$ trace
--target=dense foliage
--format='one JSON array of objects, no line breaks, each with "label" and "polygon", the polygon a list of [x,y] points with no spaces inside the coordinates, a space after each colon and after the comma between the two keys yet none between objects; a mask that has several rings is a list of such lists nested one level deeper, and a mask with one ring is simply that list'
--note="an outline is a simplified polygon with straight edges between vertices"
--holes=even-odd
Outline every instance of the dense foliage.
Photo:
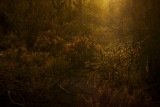
[{"label": "dense foliage", "polygon": [[0,90],[0,106],[17,106],[34,107],[36,106],[55,107],[121,107],[156,106],[156,100],[159,104],[159,98],[160,70],[159,66],[160,62],[160,39],[159,32],[160,25],[159,20],[160,16],[160,12],[158,8],[159,0],[1,0],[0,3]]}]

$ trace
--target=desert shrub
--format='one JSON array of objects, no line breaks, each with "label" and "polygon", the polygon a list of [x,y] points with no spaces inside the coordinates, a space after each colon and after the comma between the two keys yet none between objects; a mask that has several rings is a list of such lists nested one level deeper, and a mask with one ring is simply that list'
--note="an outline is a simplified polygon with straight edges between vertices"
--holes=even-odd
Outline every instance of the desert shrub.
[{"label": "desert shrub", "polygon": [[[104,80],[106,81],[100,81],[103,83],[99,86],[97,85],[93,85],[93,83],[89,83],[88,86],[89,90],[90,88],[90,93],[89,95],[85,94],[83,97],[86,102],[87,103],[91,106],[96,105],[98,107],[129,107],[146,106],[148,105],[151,98],[148,93],[144,90],[139,88],[135,88],[134,91],[133,90],[131,94],[129,86],[125,85],[122,85],[117,87],[116,83],[112,81]],[[96,82],[98,80],[92,80],[92,82]]]},{"label": "desert shrub", "polygon": [[22,63],[29,66],[35,66],[33,65],[39,66],[43,66],[44,62],[45,64],[45,60],[47,60],[50,56],[50,54],[46,52],[47,53],[37,52],[27,52],[27,51],[21,55],[20,58],[21,63]]},{"label": "desert shrub", "polygon": [[3,35],[3,37],[0,41],[0,49],[2,50],[6,50],[10,48],[13,48],[18,46],[20,46],[18,45],[22,43],[18,41],[18,39],[17,35],[14,34],[14,33],[10,33],[6,35]]},{"label": "desert shrub", "polygon": [[79,39],[74,41],[74,42],[66,44],[64,49],[63,52],[66,59],[67,60],[76,66],[83,67],[84,67],[85,62],[90,61],[94,62],[96,58],[97,53],[98,54],[101,54],[101,49],[99,48],[98,47],[94,42],[89,40],[88,38],[84,37],[80,38]]},{"label": "desert shrub", "polygon": [[[147,93],[140,89],[135,89],[133,93],[131,94],[130,95],[128,86],[124,86],[118,87],[117,88],[113,86],[114,87],[110,87],[109,82],[107,85],[102,88],[99,89],[100,101],[99,99],[100,103],[99,102],[100,106],[105,106],[118,107],[122,107],[126,106],[124,107],[135,106],[143,106],[147,105],[148,102],[150,98]],[[104,97],[105,99],[105,100],[103,99]]]},{"label": "desert shrub", "polygon": [[65,41],[63,40],[64,39],[58,36],[55,36],[55,32],[53,31],[48,31],[46,32],[37,38],[37,40],[34,47],[35,47],[35,49],[42,51],[50,52],[54,55],[58,54],[59,51],[63,48]]},{"label": "desert shrub", "polygon": [[59,57],[55,58],[50,58],[47,60],[45,62],[44,68],[47,73],[53,75],[53,74],[56,75],[64,75],[67,71],[68,73],[68,71],[70,68],[71,67],[68,61],[67,61],[62,57]]},{"label": "desert shrub", "polygon": [[111,107],[122,107],[127,106],[125,107],[132,106],[142,106],[147,105],[151,98],[147,93],[142,87],[145,87],[144,81],[142,80],[142,76],[140,72],[136,67],[136,63],[139,49],[139,47],[134,48],[130,45],[126,44],[128,45],[123,45],[109,49],[102,55],[95,57],[97,58],[97,62],[87,62],[85,67],[92,68],[92,72],[91,72],[87,74],[88,78],[87,82],[88,86],[91,90],[92,94],[90,97],[86,95],[87,96],[83,99],[91,105],[96,105],[102,107],[110,106]]},{"label": "desert shrub", "polygon": [[[51,93],[47,93],[50,89],[52,86],[53,88],[56,80],[57,82],[60,78],[56,75],[63,75],[63,72],[67,71],[69,66],[68,62],[66,61],[62,58],[54,58],[50,53],[46,52],[32,52],[22,48],[20,52],[18,49],[12,49],[14,50],[9,50],[1,55],[0,60],[1,63],[0,68],[0,76],[3,76],[0,81],[1,86],[0,87],[3,89],[0,94],[9,91],[12,93],[10,94],[16,93],[16,95],[21,95],[25,100],[25,104],[30,103],[28,104],[33,104],[33,102],[40,101],[45,101],[51,98],[50,95]],[[12,96],[15,102],[16,101],[20,103],[24,103],[23,102],[19,102],[17,97]],[[51,92],[53,93],[53,94],[57,92],[55,91]],[[39,94],[41,93],[45,93],[46,94]]]},{"label": "desert shrub", "polygon": [[[11,82],[7,84],[8,86],[6,88],[11,86],[12,88],[16,89],[17,86],[19,89],[23,89],[28,87],[28,89],[32,87],[31,86],[35,87],[34,84],[35,82],[37,83],[39,84],[40,83],[35,81],[37,81],[36,79],[38,78],[41,79],[39,74],[44,73],[42,68],[45,63],[45,62],[49,57],[50,59],[50,54],[46,53],[44,53],[30,52],[24,49],[22,49],[21,52],[18,50],[9,50],[5,53],[2,61],[4,62],[2,66],[1,64],[1,71],[2,71],[0,75],[3,75],[9,79],[6,81],[10,81]],[[32,85],[30,86],[26,85],[28,84]],[[18,86],[23,86],[21,87]]]},{"label": "desert shrub", "polygon": [[[62,57],[60,56],[55,58],[51,53],[45,52],[35,52],[29,51],[24,48],[24,49],[19,50],[17,49],[9,50],[5,53],[1,54],[3,55],[1,59],[0,58],[0,62],[2,62],[4,63],[0,65],[1,69],[0,67],[1,72],[0,75],[3,75],[7,77],[9,79],[5,82],[8,82],[6,88],[9,89],[9,87],[16,88],[16,87],[23,88],[21,89],[27,88],[27,90],[32,90],[40,88],[46,88],[53,85],[53,80],[55,80],[54,76],[65,75],[68,70],[69,70],[71,66],[68,61],[67,61]],[[55,78],[58,79],[60,78]]]},{"label": "desert shrub", "polygon": [[128,82],[133,76],[130,75],[135,74],[134,72],[136,72],[136,58],[138,55],[138,48],[132,48],[131,45],[127,45],[125,46],[119,46],[105,51],[103,55],[95,57],[97,58],[97,62],[95,63],[92,62],[86,63],[86,66],[91,68],[95,71],[99,72],[102,76],[102,78],[104,78],[108,80],[118,80],[118,82],[123,82],[127,81]]}]

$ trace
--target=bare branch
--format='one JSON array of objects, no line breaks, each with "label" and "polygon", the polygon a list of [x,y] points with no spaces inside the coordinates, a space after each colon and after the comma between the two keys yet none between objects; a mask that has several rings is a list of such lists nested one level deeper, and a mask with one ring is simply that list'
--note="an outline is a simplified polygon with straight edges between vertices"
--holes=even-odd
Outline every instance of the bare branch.
[{"label": "bare branch", "polygon": [[150,37],[152,35],[149,35],[141,41],[135,43],[142,43]]},{"label": "bare branch", "polygon": [[13,100],[11,97],[11,93],[12,92],[8,91],[8,95],[10,102],[16,105],[20,105],[19,106],[25,107],[24,104],[19,103],[14,101]]},{"label": "bare branch", "polygon": [[107,50],[117,46],[124,46],[124,44],[131,44],[129,45],[136,44],[140,44],[147,40],[151,35],[148,35],[147,37],[140,41],[136,42],[127,42],[120,45],[116,44],[118,45],[111,46],[108,48],[104,50]]}]

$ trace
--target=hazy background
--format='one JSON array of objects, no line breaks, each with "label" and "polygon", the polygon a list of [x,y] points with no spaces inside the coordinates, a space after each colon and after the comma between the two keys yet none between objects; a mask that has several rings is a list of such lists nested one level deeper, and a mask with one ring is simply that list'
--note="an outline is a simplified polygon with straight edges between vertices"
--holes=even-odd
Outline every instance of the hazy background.
[{"label": "hazy background", "polygon": [[158,107],[160,98],[159,99],[160,89],[160,34],[160,17],[159,0],[0,0],[0,89],[0,105],[10,106],[8,107],[16,106],[37,107],[35,106],[56,107],[125,107],[144,106],[148,107],[153,106]]}]

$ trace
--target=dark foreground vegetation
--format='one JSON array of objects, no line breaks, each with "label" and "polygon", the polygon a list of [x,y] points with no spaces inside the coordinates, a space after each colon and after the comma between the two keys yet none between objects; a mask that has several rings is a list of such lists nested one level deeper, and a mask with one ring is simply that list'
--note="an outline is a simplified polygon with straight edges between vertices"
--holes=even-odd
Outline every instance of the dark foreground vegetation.
[{"label": "dark foreground vegetation", "polygon": [[0,107],[16,107],[20,106],[25,107],[158,107],[160,104],[160,25],[160,17],[159,0],[0,0]]}]

